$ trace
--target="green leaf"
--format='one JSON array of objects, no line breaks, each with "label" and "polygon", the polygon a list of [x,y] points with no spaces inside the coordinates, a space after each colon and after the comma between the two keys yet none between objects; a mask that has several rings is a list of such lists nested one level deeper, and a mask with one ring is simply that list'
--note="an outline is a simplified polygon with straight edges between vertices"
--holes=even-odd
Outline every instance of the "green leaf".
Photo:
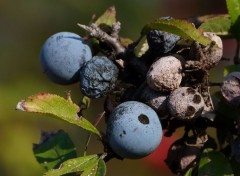
[{"label": "green leaf", "polygon": [[240,163],[234,160],[231,160],[231,164],[234,174],[234,176],[240,176]]},{"label": "green leaf", "polygon": [[230,66],[226,66],[224,69],[224,73],[223,71],[224,77],[231,73],[232,72],[240,72],[240,65],[228,65]]},{"label": "green leaf", "polygon": [[82,176],[90,176],[88,175],[95,176],[105,176],[106,174],[106,165],[104,161],[105,160],[99,159],[98,163],[94,164],[96,165],[92,165],[89,167],[87,167],[81,175]]},{"label": "green leaf", "polygon": [[234,176],[229,160],[220,152],[210,149],[205,149],[201,157],[201,159],[199,165],[198,176]]},{"label": "green leaf", "polygon": [[100,159],[98,163],[98,168],[97,169],[96,176],[105,176],[106,174],[106,164],[104,160],[102,159]]},{"label": "green leaf", "polygon": [[141,44],[137,45],[139,46],[135,48],[135,52],[136,56],[140,57],[144,54],[146,53],[146,52],[149,48],[147,41],[148,40],[144,40]]},{"label": "green leaf", "polygon": [[77,156],[76,149],[73,143],[68,134],[63,131],[64,130],[60,130],[56,132],[42,132],[41,135],[41,140],[39,144],[34,144],[33,146],[33,150],[36,160],[47,170],[58,168],[60,164],[69,159],[78,157]]},{"label": "green leaf", "polygon": [[114,23],[116,22],[116,11],[114,6],[112,6],[108,8],[95,22],[95,24],[99,26],[99,25],[103,24],[109,26],[110,28],[113,24]]},{"label": "green leaf", "polygon": [[207,19],[204,23],[203,22],[199,28],[200,29],[202,29],[207,32],[213,32],[220,36],[225,36],[230,35],[231,21],[229,17],[229,15],[222,15],[220,16],[219,16]]},{"label": "green leaf", "polygon": [[82,117],[79,117],[77,114],[80,110],[78,106],[71,101],[70,99],[66,99],[57,95],[48,93],[39,93],[29,97],[26,99],[19,102],[16,107],[17,110],[21,110],[26,112],[30,112],[46,114],[50,114],[59,119],[61,119],[75,125],[79,126],[84,129],[92,132],[100,136],[99,132],[89,121]]},{"label": "green leaf", "polygon": [[237,39],[239,43],[240,41],[240,29],[239,31],[240,27],[240,0],[226,0],[228,11],[230,15],[232,24],[232,32],[235,36]]},{"label": "green leaf", "polygon": [[90,173],[90,169],[92,169],[96,167],[98,165],[99,159],[98,155],[90,155],[86,156],[73,159],[68,160],[64,162],[63,162],[59,169],[54,169],[49,171],[44,174],[44,176],[59,176],[70,173],[82,172],[82,176],[83,175],[86,173]]},{"label": "green leaf", "polygon": [[191,168],[183,175],[186,176],[192,176],[193,168]]},{"label": "green leaf", "polygon": [[81,108],[83,106],[84,109],[88,109],[89,108],[91,103],[91,99],[89,97],[85,96],[84,95],[81,101]]},{"label": "green leaf", "polygon": [[229,15],[231,16],[231,20],[232,24],[235,24],[237,22],[240,15],[240,0],[226,0],[228,11]]},{"label": "green leaf", "polygon": [[141,34],[142,36],[147,34],[150,30],[160,30],[175,34],[185,39],[194,40],[204,45],[209,45],[211,42],[211,40],[203,35],[201,31],[195,28],[193,24],[184,20],[172,19],[159,19],[155,21],[144,26],[141,32]]}]

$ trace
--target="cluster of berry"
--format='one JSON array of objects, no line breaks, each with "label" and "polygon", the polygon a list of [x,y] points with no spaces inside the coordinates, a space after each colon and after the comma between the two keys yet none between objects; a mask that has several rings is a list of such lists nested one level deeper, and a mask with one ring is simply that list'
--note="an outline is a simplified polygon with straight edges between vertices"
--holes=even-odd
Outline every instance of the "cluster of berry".
[{"label": "cluster of berry", "polygon": [[[154,151],[161,142],[162,134],[162,128],[174,131],[171,121],[177,120],[184,123],[208,116],[208,113],[212,111],[213,107],[209,93],[208,74],[209,70],[215,66],[220,60],[222,56],[222,39],[213,33],[204,33],[213,43],[208,46],[204,46],[195,41],[186,47],[183,45],[176,45],[181,39],[179,36],[166,32],[158,30],[151,30],[147,36],[147,41],[149,48],[139,59],[131,50],[126,49],[123,53],[115,52],[117,46],[109,46],[112,55],[117,57],[122,57],[123,66],[108,56],[93,56],[90,48],[80,36],[76,34],[68,32],[60,32],[50,37],[44,44],[41,50],[41,63],[44,70],[49,79],[56,83],[65,85],[80,82],[80,88],[82,93],[91,98],[107,97],[104,105],[106,113],[106,121],[107,125],[105,147],[108,153],[112,153],[115,157],[124,158],[140,158],[148,155]],[[223,84],[222,91],[224,95],[227,94],[225,90],[229,90],[229,84]],[[230,101],[234,101],[232,97],[227,96]],[[169,168],[174,163],[168,162]],[[111,45],[113,41],[105,43]],[[233,75],[233,77],[239,77],[239,75]]]}]

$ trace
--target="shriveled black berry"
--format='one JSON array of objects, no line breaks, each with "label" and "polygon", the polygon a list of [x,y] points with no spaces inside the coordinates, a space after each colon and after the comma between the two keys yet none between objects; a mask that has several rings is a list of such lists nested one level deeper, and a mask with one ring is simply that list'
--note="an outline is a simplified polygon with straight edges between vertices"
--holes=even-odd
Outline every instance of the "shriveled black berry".
[{"label": "shriveled black berry", "polygon": [[179,175],[183,175],[189,168],[193,167],[198,163],[200,156],[202,152],[202,149],[196,146],[191,145],[187,145],[187,140],[186,140],[182,138],[174,142],[169,149],[167,157],[165,161],[169,168],[172,172]]},{"label": "shriveled black berry", "polygon": [[[147,35],[147,41],[150,49],[151,49],[158,52],[160,54],[167,53],[171,51],[174,47],[176,43],[180,38],[180,37],[171,33],[163,31],[157,30],[151,30]],[[170,18],[166,17],[161,19],[165,19],[167,20],[172,18]]]}]

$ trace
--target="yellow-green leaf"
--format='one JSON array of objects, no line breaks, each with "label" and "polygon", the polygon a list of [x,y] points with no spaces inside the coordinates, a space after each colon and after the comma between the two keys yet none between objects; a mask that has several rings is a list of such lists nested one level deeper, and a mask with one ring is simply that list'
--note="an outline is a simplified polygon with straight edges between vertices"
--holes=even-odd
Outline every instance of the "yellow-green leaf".
[{"label": "yellow-green leaf", "polygon": [[229,14],[231,17],[232,24],[235,24],[237,22],[240,15],[240,0],[226,0],[226,2]]},{"label": "yellow-green leaf", "polygon": [[240,0],[226,0],[227,8],[228,8],[228,12],[231,18],[231,23],[232,23],[231,27],[231,31],[234,35],[234,36],[238,41],[239,43],[240,41],[240,29],[239,31],[240,27]]},{"label": "yellow-green leaf", "polygon": [[207,19],[204,23],[203,22],[199,28],[200,29],[202,29],[207,32],[213,32],[218,35],[223,36],[225,36],[230,35],[231,21],[229,17],[229,15],[220,15],[222,16],[218,16],[211,18]]},{"label": "yellow-green leaf", "polygon": [[103,24],[111,27],[114,22],[115,24],[116,20],[116,11],[114,6],[112,6],[108,8],[95,22],[95,24],[99,26],[99,25]]},{"label": "yellow-green leaf", "polygon": [[144,26],[141,32],[141,34],[142,36],[147,34],[150,30],[159,30],[168,32],[179,36],[185,39],[193,40],[197,41],[203,45],[209,45],[211,42],[211,40],[203,35],[201,31],[195,28],[195,26],[191,23],[187,21],[183,20],[175,19],[157,19],[157,20]]},{"label": "yellow-green leaf", "polygon": [[77,114],[80,110],[78,106],[71,101],[57,95],[48,93],[39,93],[29,97],[26,99],[19,102],[16,107],[17,110],[21,110],[27,112],[32,112],[37,113],[48,114],[52,115],[56,118],[61,119],[70,123],[81,127],[86,130],[90,131],[100,136],[99,132],[89,121],[82,117],[80,118]]}]

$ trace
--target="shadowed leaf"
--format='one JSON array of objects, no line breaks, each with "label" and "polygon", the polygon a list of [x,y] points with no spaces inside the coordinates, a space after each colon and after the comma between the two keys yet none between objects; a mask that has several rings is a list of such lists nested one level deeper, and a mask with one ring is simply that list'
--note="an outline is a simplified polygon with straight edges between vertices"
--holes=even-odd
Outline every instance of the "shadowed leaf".
[{"label": "shadowed leaf", "polygon": [[34,144],[33,146],[33,150],[36,160],[47,170],[59,168],[60,164],[69,159],[78,157],[77,156],[76,149],[73,143],[67,133],[66,133],[62,130],[60,130],[56,132],[42,132],[41,135],[41,140],[39,144]]},{"label": "shadowed leaf", "polygon": [[198,176],[215,176],[219,175],[224,176],[234,176],[229,160],[220,152],[210,149],[205,149],[201,157],[201,159],[199,165]]}]

